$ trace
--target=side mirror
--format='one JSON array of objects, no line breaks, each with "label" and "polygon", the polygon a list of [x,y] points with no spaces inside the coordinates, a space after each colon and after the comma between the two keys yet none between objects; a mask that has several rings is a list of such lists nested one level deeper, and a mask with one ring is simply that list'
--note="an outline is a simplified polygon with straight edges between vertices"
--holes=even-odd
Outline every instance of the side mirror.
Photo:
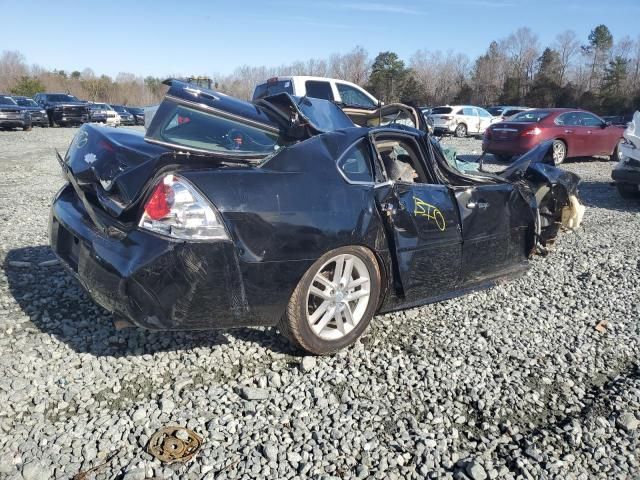
[{"label": "side mirror", "polygon": [[608,127],[612,125],[612,122],[610,121],[606,121],[601,124],[601,128],[603,128],[603,129]]}]

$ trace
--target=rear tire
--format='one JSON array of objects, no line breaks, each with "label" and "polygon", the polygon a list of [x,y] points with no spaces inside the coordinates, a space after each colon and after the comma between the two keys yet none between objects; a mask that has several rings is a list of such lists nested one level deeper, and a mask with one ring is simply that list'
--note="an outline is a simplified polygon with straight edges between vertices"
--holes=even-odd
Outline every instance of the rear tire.
[{"label": "rear tire", "polygon": [[625,199],[635,199],[640,198],[640,191],[637,184],[616,182],[616,187],[618,191],[620,196]]},{"label": "rear tire", "polygon": [[377,309],[380,292],[381,275],[378,263],[372,252],[365,248],[357,246],[340,247],[327,253],[312,265],[299,282],[291,297],[285,314],[279,324],[279,331],[294,345],[314,355],[328,354],[344,348],[355,342],[366,329]]},{"label": "rear tire", "polygon": [[567,155],[567,146],[564,141],[560,140],[554,140],[552,146],[550,153],[550,158],[555,166],[562,164],[565,160]]},{"label": "rear tire", "polygon": [[454,133],[454,134],[457,138],[461,138],[466,137],[467,133],[467,127],[465,124],[461,123],[456,126]]}]

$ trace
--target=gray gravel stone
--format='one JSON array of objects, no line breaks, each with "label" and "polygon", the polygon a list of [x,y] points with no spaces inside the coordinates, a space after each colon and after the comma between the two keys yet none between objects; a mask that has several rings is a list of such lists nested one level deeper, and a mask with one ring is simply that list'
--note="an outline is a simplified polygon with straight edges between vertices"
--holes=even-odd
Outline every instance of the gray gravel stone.
[{"label": "gray gravel stone", "polygon": [[616,421],[616,425],[621,428],[627,432],[635,431],[638,427],[638,420],[634,414],[629,412],[626,412],[619,416]]},{"label": "gray gravel stone", "polygon": [[487,478],[487,474],[483,466],[474,460],[468,463],[465,469],[467,475],[473,480],[484,480]]},{"label": "gray gravel stone", "polygon": [[315,357],[311,356],[306,356],[302,359],[301,366],[301,370],[304,372],[309,372],[313,370],[316,366],[317,361]]},{"label": "gray gravel stone", "polygon": [[[568,160],[562,167],[582,176],[581,197],[587,208],[583,229],[575,233],[562,233],[547,257],[532,257],[529,270],[522,277],[487,290],[417,308],[375,316],[363,340],[347,350],[312,361],[300,356],[271,328],[236,329],[223,332],[152,332],[136,329],[114,330],[113,316],[95,304],[61,265],[48,263],[53,257],[46,234],[51,199],[63,182],[52,148],[65,151],[77,128],[34,129],[30,132],[0,131],[0,197],[13,199],[0,204],[0,450],[0,478],[24,480],[23,470],[40,463],[48,478],[71,478],[82,469],[102,462],[117,448],[120,454],[95,477],[100,480],[133,476],[160,477],[166,480],[214,478],[352,479],[357,477],[393,479],[472,478],[537,479],[635,478],[639,470],[637,424],[640,413],[640,332],[638,328],[640,288],[640,203],[621,199],[609,183],[612,163],[605,159]],[[188,465],[161,466],[143,451],[152,433],[166,425],[191,427],[204,441],[202,449]],[[464,160],[482,149],[478,139],[443,139],[457,148]],[[488,156],[486,168],[495,171],[506,167]],[[609,321],[605,333],[594,330],[600,319]],[[11,266],[13,261],[30,263],[24,267]]]},{"label": "gray gravel stone", "polygon": [[265,389],[250,387],[243,387],[240,391],[241,397],[248,401],[263,400],[269,398],[269,390]]}]

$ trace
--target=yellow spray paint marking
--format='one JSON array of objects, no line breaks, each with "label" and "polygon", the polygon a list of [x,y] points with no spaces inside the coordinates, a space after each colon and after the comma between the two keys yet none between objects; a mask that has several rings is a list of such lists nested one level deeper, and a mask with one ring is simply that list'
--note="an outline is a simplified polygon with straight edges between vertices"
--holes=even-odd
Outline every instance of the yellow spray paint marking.
[{"label": "yellow spray paint marking", "polygon": [[436,207],[414,196],[414,216],[422,216],[434,221],[440,231],[445,231],[446,227],[446,223],[444,218],[440,210]]}]

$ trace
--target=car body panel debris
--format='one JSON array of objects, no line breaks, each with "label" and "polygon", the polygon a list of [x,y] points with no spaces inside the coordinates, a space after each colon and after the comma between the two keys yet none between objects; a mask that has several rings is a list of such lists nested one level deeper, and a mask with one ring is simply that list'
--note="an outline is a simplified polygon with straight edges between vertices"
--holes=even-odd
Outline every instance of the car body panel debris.
[{"label": "car body panel debris", "polygon": [[[68,183],[56,196],[51,209],[50,236],[52,249],[100,305],[139,326],[151,329],[198,329],[280,324],[281,330],[312,353],[325,353],[347,345],[360,335],[373,314],[429,303],[491,286],[526,270],[529,256],[554,241],[562,225],[577,229],[583,213],[577,198],[578,176],[547,163],[550,142],[542,143],[497,175],[478,168],[461,171],[447,159],[438,141],[429,134],[422,114],[408,106],[392,105],[361,117],[386,126],[359,127],[333,102],[281,93],[249,103],[173,80],[168,93],[155,114],[145,136],[128,130],[82,126],[60,164]],[[333,329],[317,346],[300,344],[300,335],[315,335],[308,330],[289,329],[280,322],[293,315],[317,329]],[[307,300],[306,313],[291,306]]]},{"label": "car body panel debris", "polygon": [[148,442],[147,449],[148,453],[164,463],[170,464],[175,462],[186,463],[194,457],[202,445],[202,439],[196,433],[189,429],[181,427],[170,426],[162,428],[152,435]]}]

